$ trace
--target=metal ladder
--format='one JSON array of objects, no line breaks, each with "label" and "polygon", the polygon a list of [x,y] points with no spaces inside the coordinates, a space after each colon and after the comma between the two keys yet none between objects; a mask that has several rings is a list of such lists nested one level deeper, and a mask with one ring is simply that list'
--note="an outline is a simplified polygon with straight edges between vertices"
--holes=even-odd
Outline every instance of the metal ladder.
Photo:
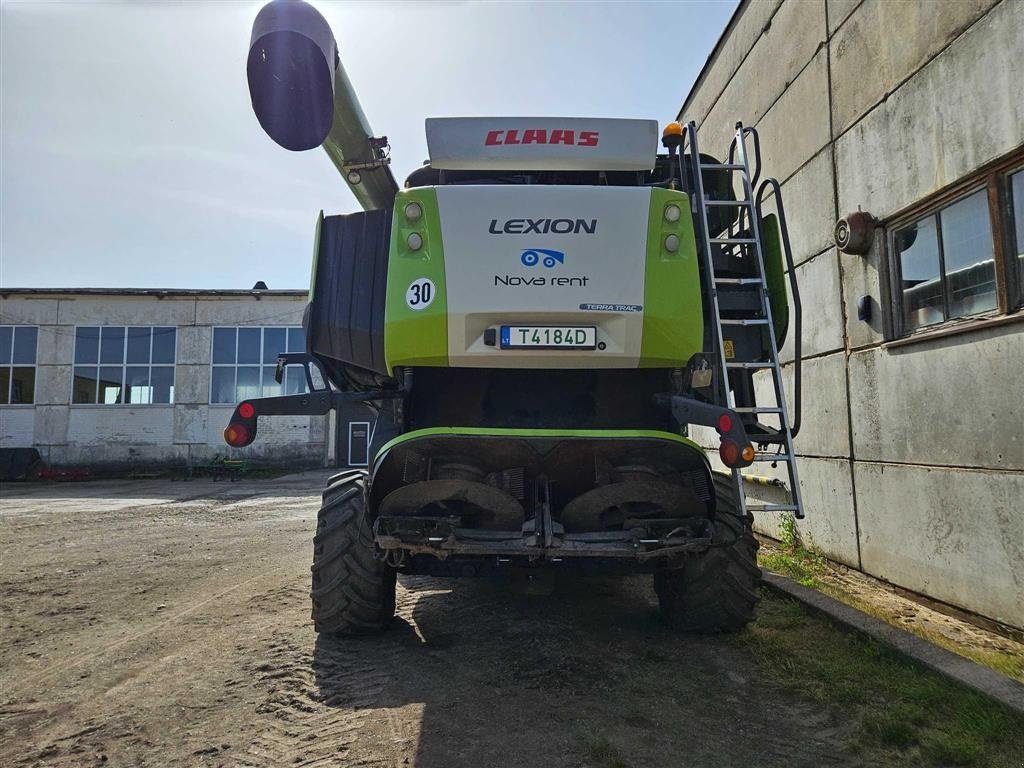
[{"label": "metal ladder", "polygon": [[[776,440],[782,448],[779,453],[764,452],[765,442],[755,454],[754,462],[786,463],[792,502],[788,504],[748,504],[743,476],[737,467],[731,470],[742,512],[790,512],[802,520],[804,514],[793,445],[793,431],[786,405],[765,269],[759,210],[764,185],[772,184],[778,197],[778,183],[773,179],[766,181],[755,199],[755,190],[760,163],[756,130],[738,123],[727,163],[703,163],[699,150],[696,124],[691,121],[686,125],[685,142],[680,151],[680,164],[688,148],[692,171],[691,204],[699,226],[715,329],[714,337],[719,391],[723,403],[740,414],[771,414],[778,417],[780,426]],[[776,403],[770,406],[736,407],[734,393],[729,384],[729,372],[736,369],[771,371]],[[761,326],[770,343],[768,360],[747,360],[727,358],[722,326]],[[756,257],[753,261],[757,277],[719,277],[715,271],[712,246],[752,249]],[[719,288],[724,286],[746,288],[757,291],[760,308],[759,316],[746,318],[722,318],[719,303]],[[705,196],[704,170],[735,172],[740,174],[743,188],[743,200],[710,200]],[[712,236],[709,215],[710,210],[726,206],[736,207],[738,227],[730,226],[723,236]],[[757,168],[751,179],[746,140],[753,137]],[[780,219],[790,270],[792,265],[780,199]],[[749,223],[747,231],[742,230],[744,215]],[[798,345],[795,355],[799,361],[800,351]],[[796,333],[799,338],[799,321]]]}]

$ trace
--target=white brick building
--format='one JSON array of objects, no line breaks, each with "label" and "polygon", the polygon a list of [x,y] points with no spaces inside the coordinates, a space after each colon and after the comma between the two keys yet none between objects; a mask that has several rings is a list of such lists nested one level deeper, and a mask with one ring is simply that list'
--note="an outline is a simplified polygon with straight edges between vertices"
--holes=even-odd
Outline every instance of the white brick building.
[{"label": "white brick building", "polygon": [[[306,291],[280,290],[19,289],[0,289],[0,447],[36,447],[46,463],[56,467],[189,466],[205,464],[219,456],[286,465],[326,465],[333,459],[336,436],[331,417],[277,417],[261,421],[258,440],[246,450],[228,449],[221,434],[238,399],[304,390],[300,368],[289,368],[280,387],[272,378],[278,352],[305,350],[301,322],[307,296]],[[366,461],[358,424],[352,427],[356,465]],[[343,461],[348,456],[348,428],[340,431]]]}]

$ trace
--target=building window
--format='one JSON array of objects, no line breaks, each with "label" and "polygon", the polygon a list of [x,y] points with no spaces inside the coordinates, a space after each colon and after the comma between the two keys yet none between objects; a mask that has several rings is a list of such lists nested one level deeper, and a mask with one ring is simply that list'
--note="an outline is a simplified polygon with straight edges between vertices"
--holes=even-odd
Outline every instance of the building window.
[{"label": "building window", "polygon": [[173,404],[174,398],[176,327],[161,327],[88,326],[76,328],[72,401],[76,404],[130,405]]},{"label": "building window", "polygon": [[38,328],[31,326],[0,326],[0,405],[33,404],[36,373],[36,364]]},{"label": "building window", "polygon": [[307,387],[303,370],[298,366],[289,366],[281,385],[274,380],[278,355],[285,352],[305,352],[304,330],[300,327],[217,327],[213,329],[210,403],[215,404],[234,404],[247,399],[305,392]]},{"label": "building window", "polygon": [[955,320],[1011,312],[1020,307],[1024,280],[1024,171],[1020,167],[1022,159],[1019,154],[1009,162],[1005,161],[941,194],[938,199],[892,223],[890,246],[893,293],[893,336],[902,336]]}]

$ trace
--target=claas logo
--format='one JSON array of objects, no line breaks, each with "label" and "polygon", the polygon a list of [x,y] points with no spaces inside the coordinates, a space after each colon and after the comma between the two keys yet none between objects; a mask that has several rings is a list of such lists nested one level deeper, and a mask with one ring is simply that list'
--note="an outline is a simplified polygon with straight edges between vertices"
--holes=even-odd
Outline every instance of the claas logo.
[{"label": "claas logo", "polygon": [[487,133],[485,141],[485,146],[538,144],[545,145],[562,145],[588,147],[597,146],[599,141],[599,131],[581,131],[577,134],[575,130],[561,129],[525,129],[521,131],[517,128],[507,130],[492,130]]}]

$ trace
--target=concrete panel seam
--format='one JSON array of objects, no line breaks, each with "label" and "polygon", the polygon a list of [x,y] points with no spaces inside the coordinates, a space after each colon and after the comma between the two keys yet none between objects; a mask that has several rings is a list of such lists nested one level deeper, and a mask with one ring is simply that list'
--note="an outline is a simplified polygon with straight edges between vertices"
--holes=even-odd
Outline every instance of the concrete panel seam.
[{"label": "concrete panel seam", "polygon": [[885,460],[856,459],[853,464],[859,464],[884,467],[888,466],[919,468],[930,470],[952,470],[984,474],[999,475],[1024,476],[1024,469],[1002,468],[974,465],[934,464],[916,462]]},{"label": "concrete panel seam", "polygon": [[[744,54],[736,68],[730,75],[723,87],[718,93],[708,107],[708,112],[698,121],[698,127],[703,126],[704,122],[714,109],[723,94],[729,87],[736,75],[742,68],[747,59],[754,48],[770,28],[776,16],[782,7],[783,3],[780,3],[778,7],[774,10],[771,16],[762,28],[760,33],[748,50]],[[676,119],[682,120],[691,96],[700,85],[700,75],[698,75],[698,81],[694,85],[686,99]]]},{"label": "concrete panel seam", "polygon": [[[899,81],[882,95],[878,100],[871,104],[852,120],[849,126],[831,139],[833,144],[852,130],[918,74],[928,67],[931,63],[959,41],[965,34],[1003,5],[1007,0],[1003,0],[994,4],[991,8],[974,20],[959,29],[946,46],[936,52],[925,61],[917,68]],[[831,99],[831,81],[829,87]],[[852,18],[853,12],[846,19]]]},{"label": "concrete panel seam", "polygon": [[[837,34],[842,28],[864,4],[866,0],[860,0],[847,14],[845,18],[841,21],[829,36],[829,40]],[[827,23],[828,8],[828,4],[826,1],[826,21]]]}]

